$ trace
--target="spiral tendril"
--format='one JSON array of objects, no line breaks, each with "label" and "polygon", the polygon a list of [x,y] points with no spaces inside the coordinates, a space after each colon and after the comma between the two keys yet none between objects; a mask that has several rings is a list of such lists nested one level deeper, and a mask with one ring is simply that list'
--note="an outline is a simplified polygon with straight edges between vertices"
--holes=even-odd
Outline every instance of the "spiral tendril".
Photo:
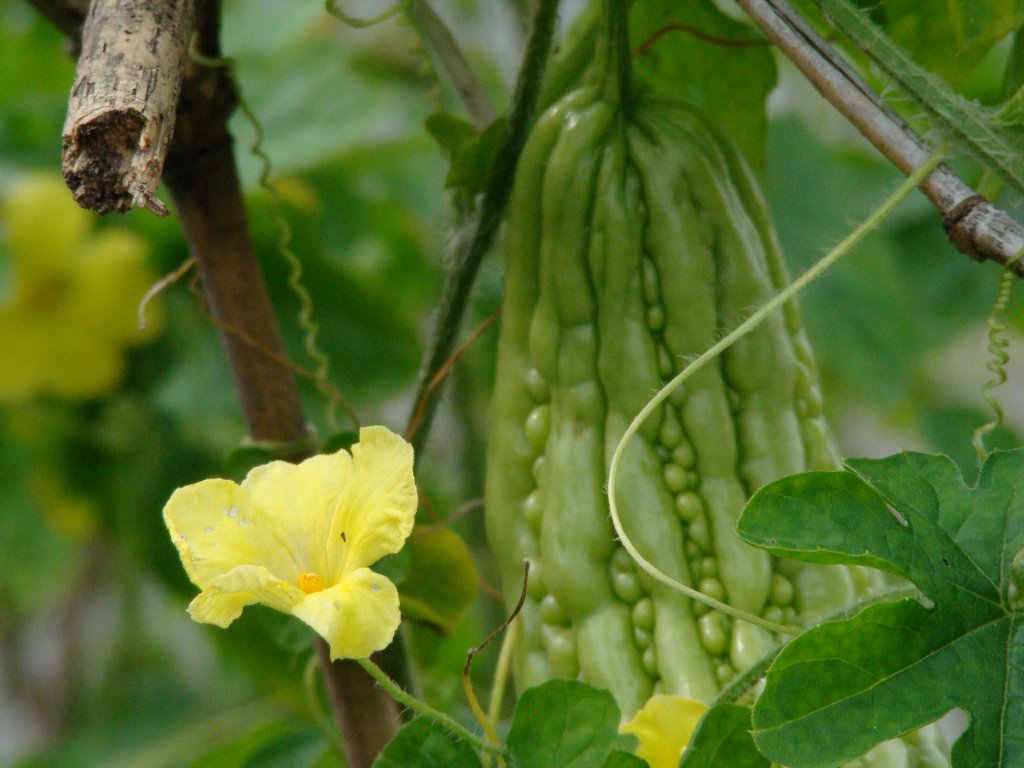
[{"label": "spiral tendril", "polygon": [[[250,149],[251,154],[260,161],[259,186],[270,195],[272,203],[270,217],[279,231],[278,251],[287,263],[290,271],[288,286],[299,302],[298,321],[303,333],[303,348],[315,365],[313,380],[317,388],[327,400],[325,419],[331,432],[339,431],[337,412],[339,406],[343,409],[354,427],[358,429],[359,421],[352,407],[329,380],[330,360],[318,345],[319,325],[313,319],[314,303],[311,295],[303,281],[303,264],[291,247],[293,234],[291,226],[282,213],[282,202],[279,192],[271,180],[272,168],[271,159],[263,147],[265,134],[262,126],[243,94],[236,80],[237,102],[240,110],[252,128],[254,136]],[[212,58],[202,56],[193,45],[189,56],[205,66],[233,69],[235,63],[232,57]]]},{"label": "spiral tendril", "polygon": [[985,437],[1002,425],[1004,418],[1004,409],[993,391],[1008,380],[1007,365],[1009,358],[1006,349],[1010,343],[1006,335],[1007,328],[1006,311],[1017,278],[1013,266],[1024,257],[1024,248],[1005,264],[1000,280],[996,299],[987,319],[987,350],[990,356],[985,368],[995,375],[981,386],[981,395],[993,411],[993,418],[988,422],[979,426],[973,433],[972,444],[978,457],[979,464],[984,462],[988,454],[985,444]]}]

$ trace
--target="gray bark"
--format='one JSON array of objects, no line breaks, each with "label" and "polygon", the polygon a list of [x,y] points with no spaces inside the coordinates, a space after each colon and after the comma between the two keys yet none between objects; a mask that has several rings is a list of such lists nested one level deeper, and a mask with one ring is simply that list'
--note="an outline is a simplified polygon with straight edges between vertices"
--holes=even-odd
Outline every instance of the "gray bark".
[{"label": "gray bark", "polygon": [[125,212],[132,207],[144,207],[162,216],[167,208],[154,196],[173,132],[183,68],[193,24],[193,0],[94,0],[86,17],[82,45],[63,133],[63,169],[65,179],[79,205],[100,213]]}]

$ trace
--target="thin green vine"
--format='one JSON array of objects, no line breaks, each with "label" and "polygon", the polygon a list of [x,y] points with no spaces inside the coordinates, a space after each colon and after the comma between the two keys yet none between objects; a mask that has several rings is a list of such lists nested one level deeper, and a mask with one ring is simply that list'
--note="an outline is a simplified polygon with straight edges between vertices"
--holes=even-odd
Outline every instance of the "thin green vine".
[{"label": "thin green vine", "polygon": [[314,304],[311,294],[303,281],[303,266],[301,260],[291,247],[293,233],[289,223],[282,213],[282,203],[280,194],[270,178],[272,170],[270,157],[263,148],[264,132],[255,114],[245,99],[240,94],[238,100],[239,108],[253,129],[254,138],[250,148],[251,153],[260,160],[259,186],[271,196],[272,206],[270,217],[279,230],[278,249],[290,268],[288,283],[289,288],[299,301],[298,321],[304,333],[304,349],[315,365],[314,369],[316,386],[327,400],[326,421],[331,432],[338,432],[337,409],[341,406],[355,429],[359,429],[359,420],[352,408],[329,382],[330,360],[318,345],[319,324],[313,320]]},{"label": "thin green vine", "polygon": [[1005,265],[1001,275],[996,299],[987,319],[987,347],[990,357],[985,367],[995,375],[981,386],[981,394],[994,413],[992,420],[978,427],[973,433],[972,444],[978,457],[979,465],[983,464],[988,455],[988,451],[985,446],[985,437],[1003,424],[1004,412],[1001,404],[992,391],[1005,383],[1008,377],[1006,365],[1010,359],[1005,349],[1010,345],[1005,333],[1008,327],[1005,314],[1017,277],[1013,266],[1024,257],[1024,248]]},{"label": "thin green vine", "polygon": [[798,634],[799,628],[777,623],[732,607],[670,577],[647,560],[636,548],[624,530],[619,514],[616,499],[617,475],[627,444],[644,422],[677,388],[739,339],[751,332],[767,317],[826,271],[888,217],[897,206],[941,163],[945,152],[938,150],[921,166],[911,174],[889,198],[836,247],[783,290],[756,311],[746,320],[703,353],[660,389],[632,420],[617,444],[610,463],[607,482],[610,516],[619,541],[639,567],[657,581],[723,613],[780,634]]},{"label": "thin green vine", "polygon": [[[327,402],[325,417],[329,429],[334,433],[340,430],[336,414],[339,406],[344,410],[354,428],[359,429],[359,420],[354,410],[337,388],[330,383],[329,374],[330,360],[318,345],[319,324],[313,320],[314,304],[311,294],[303,281],[303,266],[301,260],[291,247],[293,233],[289,223],[282,213],[282,202],[279,192],[271,180],[272,168],[271,159],[263,147],[265,135],[262,125],[241,92],[236,79],[236,87],[238,107],[252,128],[254,136],[250,149],[251,154],[260,161],[259,186],[271,196],[272,205],[270,217],[279,230],[278,251],[287,263],[290,271],[288,285],[300,304],[297,317],[304,334],[303,345],[306,352],[315,365],[313,380]],[[206,57],[199,53],[193,45],[189,53],[191,58],[204,66],[224,68],[233,74],[235,62],[232,57],[212,58]]]},{"label": "thin green vine", "polygon": [[426,442],[437,398],[428,392],[433,379],[450,357],[477,272],[498,231],[513,184],[516,166],[532,122],[557,21],[559,0],[538,0],[513,99],[507,127],[494,166],[489,173],[472,236],[466,241],[458,241],[446,279],[434,322],[428,349],[413,400],[415,410],[425,401],[419,428],[412,440],[417,453]]},{"label": "thin green vine", "polygon": [[844,33],[933,117],[940,131],[967,151],[1000,173],[1003,178],[1020,190],[1024,190],[1024,155],[1020,151],[1020,143],[1003,127],[1004,119],[999,114],[961,97],[937,77],[918,65],[859,9],[847,0],[818,0],[818,4],[839,29]]},{"label": "thin green vine", "polygon": [[507,754],[505,748],[499,744],[494,744],[474,734],[445,714],[406,692],[395,683],[374,663],[369,659],[356,659],[355,661],[396,701],[418,713],[439,723],[456,735],[481,751],[503,755]]},{"label": "thin green vine", "polygon": [[438,86],[440,82],[428,51],[433,51],[447,74],[452,85],[464,104],[477,129],[481,130],[494,120],[493,108],[479,79],[450,29],[425,0],[406,0],[408,15],[427,49],[426,56]]}]

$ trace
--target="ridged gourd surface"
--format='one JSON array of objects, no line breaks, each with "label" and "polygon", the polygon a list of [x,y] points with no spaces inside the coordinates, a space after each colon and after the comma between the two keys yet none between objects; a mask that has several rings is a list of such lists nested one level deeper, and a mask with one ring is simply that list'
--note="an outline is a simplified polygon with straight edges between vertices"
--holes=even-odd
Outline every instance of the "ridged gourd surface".
[{"label": "ridged gourd surface", "polygon": [[[722,687],[778,643],[767,631],[692,601],[641,572],[614,537],[604,486],[611,455],[630,421],[660,387],[788,282],[765,204],[751,172],[732,144],[689,106],[643,94],[623,108],[605,101],[599,88],[581,88],[560,99],[539,118],[520,159],[505,235],[505,296],[488,446],[485,518],[509,605],[518,598],[524,557],[532,564],[513,668],[520,689],[557,677],[578,678],[610,690],[627,718],[654,693],[672,693],[710,702]],[[616,497],[625,530],[642,554],[668,575],[747,612],[790,624],[832,614],[877,585],[871,572],[837,566],[809,566],[776,559],[739,541],[733,527],[746,499],[765,482],[808,469],[836,469],[837,455],[823,416],[815,364],[794,303],[788,304],[681,387],[645,422],[623,456]],[[883,744],[865,765],[894,766],[945,765],[930,738]]]}]

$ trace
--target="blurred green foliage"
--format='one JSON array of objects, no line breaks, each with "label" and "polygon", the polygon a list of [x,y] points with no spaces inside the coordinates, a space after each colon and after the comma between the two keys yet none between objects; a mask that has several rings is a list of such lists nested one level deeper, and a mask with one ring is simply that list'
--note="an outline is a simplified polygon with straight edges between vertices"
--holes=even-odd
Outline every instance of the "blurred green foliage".
[{"label": "blurred green foliage", "polygon": [[[215,331],[190,274],[163,293],[167,329],[154,343],[131,351],[129,377],[117,391],[81,403],[40,398],[0,408],[0,766],[339,766],[303,686],[309,636],[265,611],[250,610],[226,632],[192,625],[183,609],[193,594],[163,527],[160,510],[174,488],[205,477],[243,473],[254,457],[238,453],[245,432]],[[436,81],[413,28],[400,20],[362,31],[344,29],[316,2],[228,1],[223,50],[235,59],[242,92],[262,124],[274,174],[331,365],[331,379],[366,422],[404,427],[429,316],[441,285],[449,214],[444,181],[475,190],[481,179],[472,159],[453,176],[425,121],[451,154],[474,141],[448,113],[463,117],[451,89]],[[978,392],[985,378],[984,321],[996,291],[998,268],[972,263],[947,245],[937,215],[920,199],[911,204],[803,297],[804,314],[824,375],[842,450],[877,455],[899,447],[944,451],[971,470],[970,431],[989,417]],[[776,82],[776,57],[764,46],[734,49],[673,29],[637,58],[637,67],[659,88],[698,102],[724,123],[758,166],[792,271],[801,271],[868,213],[898,176],[866,146],[824,129],[834,122],[807,117],[820,104],[782,67],[780,104],[808,104],[810,109],[765,110],[765,99]],[[496,333],[486,332],[460,362],[430,446],[418,463],[426,522],[441,522],[462,507],[451,526],[469,546],[445,542],[401,564],[420,598],[431,592],[426,565],[457,550],[460,576],[440,585],[448,610],[417,606],[433,625],[409,624],[402,642],[417,669],[416,684],[433,702],[469,722],[459,679],[467,651],[501,621],[479,513],[483,443]],[[73,69],[59,34],[21,0],[0,0],[0,198],[18,173],[59,170],[60,132]],[[957,14],[925,14],[915,2],[872,3],[880,24],[972,97],[998,95],[1009,47],[999,40],[1021,23],[1019,2],[956,3]],[[466,45],[496,104],[504,109],[523,32],[515,2],[452,1],[435,4]],[[260,163],[247,152],[253,130],[238,116],[233,123],[255,239],[289,348],[298,364],[309,368],[271,212],[272,198],[256,185]],[[675,4],[643,0],[636,3],[638,45],[669,24],[686,22],[713,36],[752,41],[758,33],[703,1],[683,21]],[[188,257],[176,220],[135,211],[117,222],[147,238],[155,273],[169,273]],[[484,265],[466,328],[478,324],[500,306],[500,263],[493,258]],[[1019,444],[1023,404],[1019,375],[1001,390],[1011,418],[998,443]],[[329,436],[324,400],[311,381],[301,378],[304,402],[321,439]],[[474,659],[474,679],[486,690],[497,651],[491,646]],[[1018,340],[1024,318],[1019,297],[1010,308]],[[957,169],[973,180],[979,171],[965,165]],[[0,276],[6,258],[0,231]]]}]

